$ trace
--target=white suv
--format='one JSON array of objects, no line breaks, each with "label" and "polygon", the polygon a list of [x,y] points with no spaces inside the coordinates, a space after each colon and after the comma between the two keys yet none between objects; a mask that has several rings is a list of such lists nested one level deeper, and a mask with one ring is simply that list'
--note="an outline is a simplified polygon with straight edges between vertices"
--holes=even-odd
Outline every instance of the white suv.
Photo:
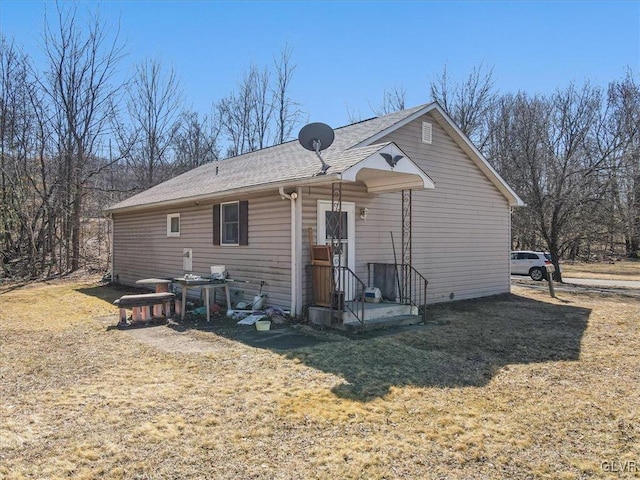
[{"label": "white suv", "polygon": [[511,275],[529,275],[534,281],[541,281],[547,277],[546,265],[552,265],[551,256],[542,252],[528,251],[511,251]]}]

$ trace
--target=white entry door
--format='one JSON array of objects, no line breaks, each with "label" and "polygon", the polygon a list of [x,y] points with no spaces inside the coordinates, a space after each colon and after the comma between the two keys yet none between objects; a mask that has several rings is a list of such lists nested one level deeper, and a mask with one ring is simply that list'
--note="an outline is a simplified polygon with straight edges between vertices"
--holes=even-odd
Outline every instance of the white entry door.
[{"label": "white entry door", "polygon": [[[335,242],[339,244],[333,246],[334,254],[333,262],[337,267],[338,263],[342,266],[348,267],[355,272],[355,203],[351,202],[342,202],[340,215],[341,229],[341,238]],[[316,242],[320,245],[327,245],[331,243],[332,232],[330,231],[331,225],[336,225],[336,222],[331,222],[332,215],[338,215],[332,211],[332,201],[318,200],[317,205],[317,237]],[[350,282],[346,282],[349,283],[345,289],[345,300],[353,300],[353,294]]]}]

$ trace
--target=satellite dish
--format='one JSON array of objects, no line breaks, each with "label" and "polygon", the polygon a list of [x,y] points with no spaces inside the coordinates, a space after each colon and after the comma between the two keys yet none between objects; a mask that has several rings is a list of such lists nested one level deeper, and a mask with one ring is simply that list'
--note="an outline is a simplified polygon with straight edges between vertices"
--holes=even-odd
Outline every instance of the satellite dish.
[{"label": "satellite dish", "polygon": [[315,122],[305,126],[299,131],[298,139],[301,145],[306,149],[316,153],[322,164],[322,169],[315,175],[324,175],[330,166],[331,165],[326,164],[320,154],[320,151],[326,149],[333,143],[335,136],[333,129],[329,126],[323,123]]},{"label": "satellite dish", "polygon": [[324,123],[315,122],[317,123],[311,123],[303,127],[300,131],[298,137],[299,142],[305,149],[318,152],[327,148],[333,143],[335,136],[333,129]]}]

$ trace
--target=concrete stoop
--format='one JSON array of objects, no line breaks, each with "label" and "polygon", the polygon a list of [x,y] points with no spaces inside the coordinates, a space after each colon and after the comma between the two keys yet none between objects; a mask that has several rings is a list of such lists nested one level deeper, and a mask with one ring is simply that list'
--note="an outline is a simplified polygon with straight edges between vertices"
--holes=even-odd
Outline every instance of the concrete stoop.
[{"label": "concrete stoop", "polygon": [[[422,322],[422,318],[418,313],[417,308],[413,306],[393,303],[364,303],[364,325],[350,312],[348,308],[341,312],[332,312],[331,308],[313,306],[309,308],[309,319],[313,324],[348,331],[367,331],[379,329],[384,329],[397,326],[415,325]],[[358,313],[360,310],[360,305],[354,302],[349,302],[352,309]],[[332,314],[336,315],[336,318],[332,319]]]}]

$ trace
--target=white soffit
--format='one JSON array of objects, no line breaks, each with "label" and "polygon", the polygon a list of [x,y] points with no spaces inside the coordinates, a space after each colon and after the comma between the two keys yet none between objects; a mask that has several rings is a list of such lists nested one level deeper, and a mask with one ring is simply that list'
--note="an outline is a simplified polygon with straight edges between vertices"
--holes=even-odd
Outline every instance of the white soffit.
[{"label": "white soffit", "polygon": [[417,189],[434,189],[435,185],[432,179],[419,167],[394,143],[390,143],[346,170],[340,175],[343,181],[364,182],[369,192],[395,191],[412,188]]}]

